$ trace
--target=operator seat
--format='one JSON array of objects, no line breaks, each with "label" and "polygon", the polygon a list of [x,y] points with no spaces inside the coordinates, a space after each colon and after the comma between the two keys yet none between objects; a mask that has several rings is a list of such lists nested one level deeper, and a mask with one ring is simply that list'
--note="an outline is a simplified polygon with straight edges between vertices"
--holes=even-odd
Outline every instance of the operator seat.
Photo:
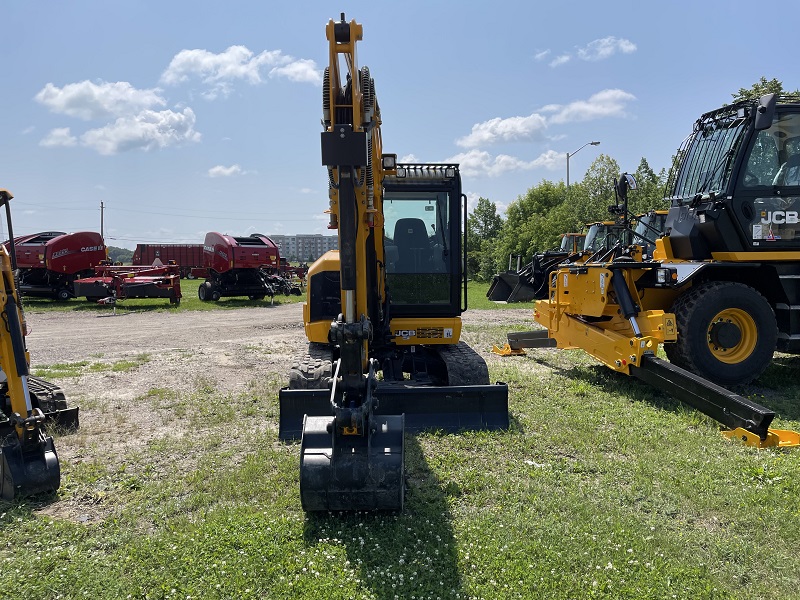
[{"label": "operator seat", "polygon": [[401,218],[396,222],[393,239],[397,249],[398,258],[396,264],[395,271],[402,273],[416,273],[427,272],[432,255],[429,239],[424,221],[418,218]]},{"label": "operator seat", "polygon": [[788,159],[781,167],[773,182],[773,185],[794,186],[800,185],[800,154],[794,154],[788,158]]}]

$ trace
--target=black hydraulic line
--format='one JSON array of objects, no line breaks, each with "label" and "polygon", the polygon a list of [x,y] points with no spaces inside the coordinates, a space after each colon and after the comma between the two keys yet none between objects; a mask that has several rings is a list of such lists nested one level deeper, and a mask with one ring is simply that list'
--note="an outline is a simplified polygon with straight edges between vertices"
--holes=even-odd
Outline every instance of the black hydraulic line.
[{"label": "black hydraulic line", "polygon": [[5,310],[3,314],[4,319],[7,330],[10,336],[17,373],[21,376],[27,376],[29,373],[27,361],[25,355],[26,354],[25,343],[19,316],[18,308],[11,284],[7,279],[7,274],[3,273],[4,282],[7,295]]},{"label": "black hydraulic line", "polygon": [[730,429],[743,428],[759,436],[762,441],[766,439],[769,427],[775,416],[774,412],[745,398],[692,373],[649,354],[645,354],[642,358],[640,366],[630,365],[630,374],[658,389],[666,391],[677,399],[689,405]]},{"label": "black hydraulic line", "polygon": [[[356,240],[357,230],[356,215],[357,211],[356,206],[355,188],[353,182],[354,170],[344,169],[339,167],[339,236],[340,252],[341,286],[342,290],[356,290]],[[354,315],[346,315],[352,319]]]},{"label": "black hydraulic line", "polygon": [[9,198],[5,200],[5,206],[7,226],[9,237],[9,244],[10,256],[12,271],[16,273],[17,267],[17,262],[15,245],[11,215]]}]

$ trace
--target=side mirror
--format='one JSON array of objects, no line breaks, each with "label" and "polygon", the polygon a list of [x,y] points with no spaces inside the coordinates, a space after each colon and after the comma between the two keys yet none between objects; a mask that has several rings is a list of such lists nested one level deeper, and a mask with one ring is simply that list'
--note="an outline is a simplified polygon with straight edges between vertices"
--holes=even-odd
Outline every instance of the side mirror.
[{"label": "side mirror", "polygon": [[774,118],[775,108],[777,100],[777,94],[768,94],[761,97],[755,112],[754,125],[755,130],[759,131],[768,129],[772,124]]}]

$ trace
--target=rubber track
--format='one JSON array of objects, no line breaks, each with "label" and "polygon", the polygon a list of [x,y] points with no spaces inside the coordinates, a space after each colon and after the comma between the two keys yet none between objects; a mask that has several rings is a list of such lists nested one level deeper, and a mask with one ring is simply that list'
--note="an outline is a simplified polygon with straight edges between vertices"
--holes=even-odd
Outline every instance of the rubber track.
[{"label": "rubber track", "polygon": [[67,408],[66,398],[62,388],[57,385],[34,376],[29,376],[28,381],[29,390],[39,407],[45,414],[58,410],[62,410]]},{"label": "rubber track", "polygon": [[447,384],[451,386],[480,385],[486,385],[490,383],[487,363],[476,351],[462,340],[457,345],[441,346],[435,346],[446,366],[448,378]]},{"label": "rubber track", "polygon": [[328,389],[332,375],[332,366],[330,349],[326,345],[312,342],[308,346],[307,352],[296,357],[291,367],[289,375],[289,389]]}]

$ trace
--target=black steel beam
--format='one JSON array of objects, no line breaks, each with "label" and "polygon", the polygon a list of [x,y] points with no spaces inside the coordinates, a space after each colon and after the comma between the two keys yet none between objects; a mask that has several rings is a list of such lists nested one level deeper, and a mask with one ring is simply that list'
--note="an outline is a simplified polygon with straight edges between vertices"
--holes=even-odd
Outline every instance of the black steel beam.
[{"label": "black steel beam", "polygon": [[630,371],[632,375],[660,390],[664,390],[677,399],[689,405],[730,429],[741,427],[759,436],[762,440],[766,439],[769,426],[775,416],[774,412],[741,396],[677,366],[649,354],[645,354],[639,367],[631,366]]}]

